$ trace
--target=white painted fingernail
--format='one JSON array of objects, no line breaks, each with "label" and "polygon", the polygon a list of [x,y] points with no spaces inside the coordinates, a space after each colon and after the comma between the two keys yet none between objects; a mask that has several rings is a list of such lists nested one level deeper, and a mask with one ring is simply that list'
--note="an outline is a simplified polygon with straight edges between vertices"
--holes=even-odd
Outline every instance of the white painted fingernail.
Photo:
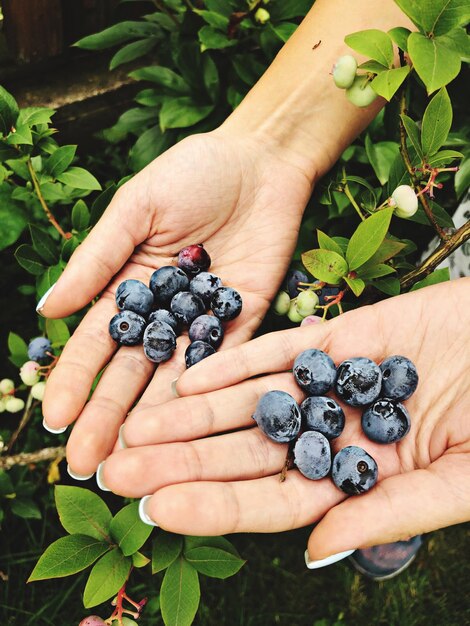
[{"label": "white painted fingernail", "polygon": [[93,477],[94,473],[94,472],[88,475],[81,475],[76,473],[72,471],[70,467],[67,463],[67,471],[70,476],[74,479],[80,481],[84,481],[89,479]]},{"label": "white painted fingernail", "polygon": [[171,389],[172,393],[175,398],[179,398],[180,397],[176,389],[176,385],[178,380],[178,378],[175,378],[171,383]]},{"label": "white painted fingernail", "polygon": [[55,282],[46,292],[41,298],[36,307],[36,312],[40,314],[41,314],[43,308],[44,308],[46,301],[54,288],[56,284]]},{"label": "white painted fingernail", "polygon": [[125,442],[123,433],[125,424],[122,424],[118,432],[118,439],[121,449],[126,449],[127,447],[126,443]]},{"label": "white painted fingernail", "polygon": [[138,512],[139,510],[139,515],[143,523],[153,526],[158,526],[158,524],[152,520],[146,511],[146,504],[151,497],[152,496],[145,496],[140,500]]},{"label": "white painted fingernail", "polygon": [[348,550],[335,554],[329,556],[323,559],[317,560],[310,560],[308,550],[305,551],[305,560],[307,568],[312,569],[316,569],[328,566],[337,562],[351,555],[356,550]]},{"label": "white painted fingernail", "polygon": [[103,460],[98,466],[96,473],[96,481],[99,488],[103,491],[111,491],[106,485],[103,478],[103,467],[105,462]]},{"label": "white painted fingernail", "polygon": [[46,422],[44,417],[43,422],[43,426],[49,433],[56,434],[60,434],[66,431],[67,430],[67,426],[66,426],[62,428],[55,429],[51,428]]}]

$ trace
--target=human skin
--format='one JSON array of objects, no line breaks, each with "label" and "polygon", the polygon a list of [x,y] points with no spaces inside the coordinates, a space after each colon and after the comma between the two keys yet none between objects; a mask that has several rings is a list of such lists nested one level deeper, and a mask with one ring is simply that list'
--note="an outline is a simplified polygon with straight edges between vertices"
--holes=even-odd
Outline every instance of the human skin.
[{"label": "human skin", "polygon": [[[100,221],[73,256],[40,312],[48,318],[64,317],[79,309],[101,294],[70,340],[49,379],[43,405],[44,418],[49,428],[58,429],[76,422],[66,449],[69,465],[76,475],[89,475],[113,448],[119,428],[135,401],[153,406],[171,399],[170,382],[184,370],[184,352],[188,340],[181,339],[174,357],[156,370],[139,347],[118,348],[108,335],[107,324],[115,312],[114,293],[119,283],[130,277],[147,283],[153,269],[174,262],[178,251],[185,245],[202,242],[213,259],[211,270],[242,295],[244,306],[240,317],[228,324],[222,350],[247,340],[254,333],[277,291],[291,259],[304,207],[318,178],[330,168],[353,138],[370,122],[384,103],[381,98],[365,109],[359,109],[348,102],[343,91],[335,87],[330,73],[334,61],[348,50],[343,37],[350,32],[372,27],[384,29],[412,25],[392,1],[357,0],[352,10],[350,0],[317,0],[312,10],[263,77],[223,125],[211,133],[189,137],[170,149],[121,187]],[[94,379],[107,363],[107,368],[89,402],[88,397]]]}]

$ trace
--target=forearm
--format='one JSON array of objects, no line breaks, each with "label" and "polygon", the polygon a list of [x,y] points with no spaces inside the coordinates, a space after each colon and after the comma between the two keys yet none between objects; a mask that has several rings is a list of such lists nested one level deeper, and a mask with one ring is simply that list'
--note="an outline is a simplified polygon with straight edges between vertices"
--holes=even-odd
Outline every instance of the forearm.
[{"label": "forearm", "polygon": [[[335,162],[342,152],[376,115],[385,102],[381,97],[366,109],[359,109],[348,101],[344,92],[335,86],[330,73],[335,61],[340,55],[352,52],[344,42],[344,37],[349,33],[370,28],[386,30],[398,26],[412,28],[412,24],[392,0],[318,0],[295,33],[285,45],[269,68],[222,127],[223,131],[239,135],[249,134],[277,148],[281,148],[285,156],[302,167],[312,181],[325,173]],[[355,54],[359,62],[366,60]]]}]

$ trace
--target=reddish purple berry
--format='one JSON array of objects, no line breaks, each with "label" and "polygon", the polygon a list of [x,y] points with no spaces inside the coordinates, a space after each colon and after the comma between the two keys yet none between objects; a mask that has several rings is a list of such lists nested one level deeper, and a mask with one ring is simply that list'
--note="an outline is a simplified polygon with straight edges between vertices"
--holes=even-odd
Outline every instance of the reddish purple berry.
[{"label": "reddish purple berry", "polygon": [[200,272],[207,271],[211,263],[211,258],[203,246],[203,244],[196,244],[185,247],[178,253],[178,267],[190,275],[195,275]]},{"label": "reddish purple berry", "polygon": [[101,617],[94,615],[85,618],[80,622],[79,626],[106,626],[106,623]]}]

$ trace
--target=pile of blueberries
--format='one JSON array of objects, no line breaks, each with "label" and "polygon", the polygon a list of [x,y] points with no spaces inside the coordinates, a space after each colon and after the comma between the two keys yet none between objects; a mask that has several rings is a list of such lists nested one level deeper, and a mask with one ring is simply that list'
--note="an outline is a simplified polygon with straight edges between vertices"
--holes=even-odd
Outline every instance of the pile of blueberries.
[{"label": "pile of blueberries", "polygon": [[295,442],[294,451],[295,465],[304,476],[313,480],[321,479],[331,473],[334,484],[348,495],[362,494],[372,488],[377,481],[378,471],[376,462],[362,447],[348,446],[340,450],[332,461],[330,442],[342,433],[345,423],[345,415],[339,404],[332,398],[326,395],[333,387],[339,399],[351,406],[364,408],[362,416],[362,428],[368,439],[381,444],[398,443],[410,430],[410,416],[401,402],[408,399],[415,392],[418,382],[416,366],[407,357],[395,355],[387,358],[379,365],[366,357],[357,357],[344,360],[337,368],[329,355],[319,349],[309,349],[296,356],[293,367],[293,374],[298,385],[309,396],[299,405],[289,393],[276,390],[267,392],[259,401],[253,418],[266,436],[278,443]]},{"label": "pile of blueberries", "polygon": [[[120,345],[131,346],[143,342],[144,352],[147,358],[157,364],[170,359],[176,347],[176,337],[185,326],[188,330],[191,343],[185,352],[185,361],[188,368],[215,352],[222,342],[224,334],[222,323],[235,319],[242,311],[242,298],[236,290],[223,286],[221,279],[208,271],[212,260],[202,244],[195,244],[182,249],[178,255],[177,266],[162,266],[151,275],[149,287],[139,280],[127,279],[119,285],[115,294],[117,306],[120,312],[111,319],[109,326],[110,335]],[[209,308],[214,315],[205,314]]]}]

